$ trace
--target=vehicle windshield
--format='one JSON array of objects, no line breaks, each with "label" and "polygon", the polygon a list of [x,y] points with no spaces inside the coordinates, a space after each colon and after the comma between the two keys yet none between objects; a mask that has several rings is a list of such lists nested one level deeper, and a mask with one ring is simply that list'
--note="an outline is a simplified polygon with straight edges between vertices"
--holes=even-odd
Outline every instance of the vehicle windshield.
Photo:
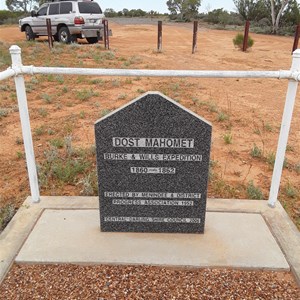
[{"label": "vehicle windshield", "polygon": [[102,14],[102,11],[98,3],[92,2],[80,2],[78,3],[79,11],[80,13],[95,14]]},{"label": "vehicle windshield", "polygon": [[37,13],[37,16],[42,16],[47,15],[47,12],[48,4],[45,4],[45,5],[41,7]]}]

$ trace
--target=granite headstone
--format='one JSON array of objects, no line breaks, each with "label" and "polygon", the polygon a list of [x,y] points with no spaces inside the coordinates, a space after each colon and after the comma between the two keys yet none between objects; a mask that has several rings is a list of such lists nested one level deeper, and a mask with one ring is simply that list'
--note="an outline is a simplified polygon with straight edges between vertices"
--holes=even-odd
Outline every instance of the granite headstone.
[{"label": "granite headstone", "polygon": [[102,118],[95,123],[95,132],[99,189],[100,213],[100,226],[102,232],[151,232],[182,233],[204,233],[208,175],[212,127],[207,121],[162,94],[155,92],[149,92],[110,114]]}]

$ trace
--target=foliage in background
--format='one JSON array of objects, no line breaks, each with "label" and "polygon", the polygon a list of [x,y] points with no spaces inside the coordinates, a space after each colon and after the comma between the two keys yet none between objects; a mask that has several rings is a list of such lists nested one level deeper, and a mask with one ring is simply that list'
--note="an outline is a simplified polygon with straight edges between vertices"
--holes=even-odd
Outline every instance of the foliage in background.
[{"label": "foliage in background", "polygon": [[270,14],[263,0],[233,0],[234,3],[239,14],[243,19],[244,20],[254,21],[258,21],[264,18],[269,16]]},{"label": "foliage in background", "polygon": [[111,8],[108,8],[104,11],[105,17],[135,17],[154,16],[158,16],[159,14],[159,12],[153,11],[147,12],[141,9],[135,9],[129,10],[125,8],[121,11],[116,12],[115,10]]},{"label": "foliage in background", "polygon": [[300,18],[299,5],[296,0],[233,0],[238,12],[243,19],[244,20],[248,20],[255,23],[253,25],[269,26],[269,31],[276,34],[280,32],[280,28],[290,26],[294,26],[300,22]]},{"label": "foliage in background", "polygon": [[34,9],[36,9],[38,6],[38,1],[34,0],[6,0],[6,5],[10,11],[21,11],[27,13]]},{"label": "foliage in background", "polygon": [[227,11],[222,8],[220,9],[216,9],[205,14],[201,15],[202,20],[211,24],[222,24],[223,26],[228,25],[243,25],[244,23],[242,19],[239,14],[232,12],[228,13]]},{"label": "foliage in background", "polygon": [[168,0],[166,3],[170,12],[170,15],[171,19],[183,21],[190,21],[198,16],[198,11],[201,5],[201,0]]},{"label": "foliage in background", "polygon": [[24,15],[24,12],[20,11],[16,11],[0,10],[0,25],[4,24],[8,24],[17,23],[18,19]]},{"label": "foliage in background", "polygon": [[[205,14],[198,11],[201,4],[201,0],[168,0],[166,3],[170,12],[169,16],[171,20],[186,22],[195,19],[200,19],[210,24],[218,24],[225,28],[228,25],[240,26],[244,24],[246,19],[251,22],[251,30],[258,33],[268,33],[289,35],[293,35],[295,31],[295,25],[300,24],[300,10],[297,0],[233,0],[236,7],[237,12],[228,12],[222,8],[209,11]],[[9,11],[0,11],[0,24],[11,23],[17,23],[19,15],[14,14],[28,15],[31,10],[35,9],[48,0],[6,0],[6,4],[12,15],[9,15]],[[163,15],[158,12],[152,10],[148,12],[141,9],[133,9],[129,10],[125,7],[123,10],[117,11],[111,8],[107,8],[104,13],[106,17],[158,17]]]},{"label": "foliage in background", "polygon": [[5,0],[5,3],[9,10],[14,12],[18,11],[27,13],[33,10],[39,9],[38,8],[39,6],[46,2],[51,2],[51,0]]}]

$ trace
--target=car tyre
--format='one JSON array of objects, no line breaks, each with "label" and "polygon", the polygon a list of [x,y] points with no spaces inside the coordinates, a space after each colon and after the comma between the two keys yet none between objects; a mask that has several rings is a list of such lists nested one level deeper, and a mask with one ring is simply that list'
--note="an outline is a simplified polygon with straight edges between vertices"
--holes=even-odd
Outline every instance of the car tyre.
[{"label": "car tyre", "polygon": [[33,32],[31,27],[28,25],[25,27],[25,36],[27,41],[30,41],[35,40],[35,36]]},{"label": "car tyre", "polygon": [[89,37],[85,39],[87,40],[89,44],[94,44],[98,42],[98,37]]},{"label": "car tyre", "polygon": [[64,26],[60,28],[58,32],[58,38],[59,42],[66,43],[64,44],[69,44],[71,41],[71,36],[68,28]]}]

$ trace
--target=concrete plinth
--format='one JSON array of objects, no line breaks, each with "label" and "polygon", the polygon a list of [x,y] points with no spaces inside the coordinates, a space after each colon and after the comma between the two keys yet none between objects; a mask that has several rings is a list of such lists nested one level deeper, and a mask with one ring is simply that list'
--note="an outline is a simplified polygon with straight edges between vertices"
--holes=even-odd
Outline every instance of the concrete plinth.
[{"label": "concrete plinth", "polygon": [[208,267],[256,268],[267,269],[278,269],[289,270],[289,265],[261,215],[255,214],[208,212],[205,234],[163,234],[141,233],[104,233],[99,230],[99,210],[45,210],[29,236],[17,257],[15,262],[24,263],[66,263],[141,264],[179,266]]},{"label": "concrete plinth", "polygon": [[207,205],[207,218],[204,234],[108,233],[101,232],[99,225],[99,209],[97,197],[42,197],[40,203],[33,204],[29,197],[0,236],[0,283],[14,261],[21,263],[75,263],[98,264],[145,264],[169,266],[210,267],[245,268],[258,269],[291,270],[295,276],[296,280],[300,283],[300,234],[280,204],[273,208],[269,208],[266,201],[214,199],[209,199]]}]

